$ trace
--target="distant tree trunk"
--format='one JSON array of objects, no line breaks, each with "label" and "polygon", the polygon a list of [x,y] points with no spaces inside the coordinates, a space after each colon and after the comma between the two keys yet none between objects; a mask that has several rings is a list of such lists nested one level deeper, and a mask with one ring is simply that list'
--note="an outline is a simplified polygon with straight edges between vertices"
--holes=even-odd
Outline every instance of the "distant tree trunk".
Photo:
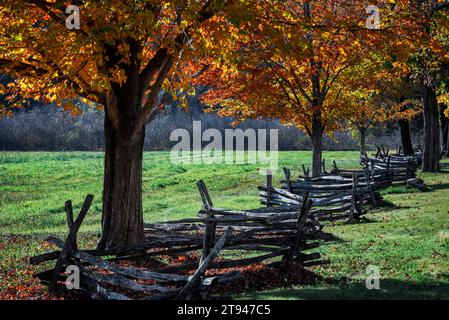
[{"label": "distant tree trunk", "polygon": [[435,89],[433,86],[427,85],[421,81],[421,91],[423,103],[424,125],[424,145],[423,166],[422,168],[423,172],[439,172],[440,168],[440,138],[439,113],[437,99]]},{"label": "distant tree trunk", "polygon": [[442,134],[442,138],[444,154],[442,155],[445,157],[449,157],[449,120],[445,113],[447,109],[447,105],[442,103],[439,105],[440,109],[440,119]]},{"label": "distant tree trunk", "polygon": [[367,150],[366,149],[366,136],[367,128],[368,127],[359,125],[358,127],[359,131],[360,139],[360,155],[362,158],[365,154]]},{"label": "distant tree trunk", "polygon": [[398,121],[398,122],[400,129],[401,142],[404,155],[410,156],[414,154],[410,131],[410,123],[408,119],[402,119]]},{"label": "distant tree trunk", "polygon": [[[421,97],[423,104],[424,132],[424,149],[422,171],[425,172],[440,172],[440,146],[439,113],[435,85],[435,76],[429,63],[434,57],[428,49],[420,49],[419,68],[419,74]],[[428,5],[429,1],[418,0],[418,5],[421,6],[422,12],[425,19],[425,23],[423,26],[424,36],[426,40],[430,40],[432,36],[431,33],[432,16],[434,12],[430,9]]]},{"label": "distant tree trunk", "polygon": [[324,129],[319,112],[315,112],[312,124],[312,128],[311,137],[313,149],[312,170],[312,174],[315,178],[320,175],[322,171],[322,163],[323,141],[323,135]]},{"label": "distant tree trunk", "polygon": [[[314,58],[316,57],[311,57],[310,60],[311,75],[312,95],[311,107],[313,111],[312,120],[312,127],[310,132],[309,132],[313,147],[312,168],[312,175],[315,177],[321,175],[322,169],[322,160],[323,142],[324,126],[322,122],[322,115],[321,111],[325,96],[323,93],[326,90],[322,90],[320,82],[320,74],[322,67],[321,61]],[[308,20],[312,18],[311,9],[311,5],[309,1],[305,1],[303,5],[304,15],[305,19]],[[312,49],[314,45],[313,40],[313,33],[306,34],[306,36]]]}]

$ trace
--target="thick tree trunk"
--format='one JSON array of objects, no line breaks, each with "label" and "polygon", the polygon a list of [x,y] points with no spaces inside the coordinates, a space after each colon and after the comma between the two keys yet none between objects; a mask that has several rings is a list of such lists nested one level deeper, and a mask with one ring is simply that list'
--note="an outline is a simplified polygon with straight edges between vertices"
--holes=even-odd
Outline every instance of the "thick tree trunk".
[{"label": "thick tree trunk", "polygon": [[402,119],[398,121],[398,122],[400,129],[401,142],[404,155],[410,156],[414,154],[410,131],[410,123],[408,119]]},{"label": "thick tree trunk", "polygon": [[440,169],[439,160],[440,162],[440,142],[439,119],[439,113],[437,99],[435,89],[434,87],[423,84],[421,86],[422,99],[424,106],[423,110],[424,118],[424,145],[423,166],[422,168],[423,172],[438,172]]},{"label": "thick tree trunk", "polygon": [[362,157],[365,155],[366,151],[366,136],[367,128],[363,126],[359,126],[360,144],[360,156]]},{"label": "thick tree trunk", "polygon": [[320,175],[322,171],[322,163],[323,141],[323,126],[319,117],[315,115],[312,126],[311,138],[313,149],[312,170],[312,174],[314,178]]},{"label": "thick tree trunk", "polygon": [[443,156],[445,157],[449,157],[449,120],[445,113],[447,109],[447,105],[442,103],[440,105],[440,119],[443,141],[442,139],[443,145],[442,147],[444,152]]},{"label": "thick tree trunk", "polygon": [[132,245],[141,244],[145,241],[143,222],[142,199],[142,172],[143,152],[145,133],[145,125],[155,117],[159,110],[159,94],[177,55],[189,38],[186,33],[180,33],[175,40],[174,51],[163,48],[158,49],[153,58],[142,68],[142,56],[143,48],[139,41],[130,38],[125,41],[129,48],[129,54],[123,56],[115,46],[106,45],[104,49],[105,60],[105,70],[113,70],[118,67],[125,71],[126,80],[117,82],[111,81],[109,90],[101,96],[105,107],[105,154],[102,225],[102,234],[98,244],[98,249],[112,249]]},{"label": "thick tree trunk", "polygon": [[144,239],[143,224],[142,201],[142,167],[144,139],[145,135],[143,130],[137,139],[131,142],[131,135],[130,130],[125,129],[117,130],[107,115],[105,117],[105,155],[104,178],[103,201],[102,234],[101,238],[98,244],[98,248],[102,249],[107,248],[112,248],[143,243]]}]

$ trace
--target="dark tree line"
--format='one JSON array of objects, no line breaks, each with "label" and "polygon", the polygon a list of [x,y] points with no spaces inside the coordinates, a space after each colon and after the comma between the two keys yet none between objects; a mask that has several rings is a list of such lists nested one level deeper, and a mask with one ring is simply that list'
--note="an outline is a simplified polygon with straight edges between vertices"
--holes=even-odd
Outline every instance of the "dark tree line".
[{"label": "dark tree line", "polygon": [[[0,150],[15,151],[100,151],[104,150],[103,119],[102,112],[82,105],[83,113],[79,116],[74,117],[56,106],[33,103],[31,107],[15,111],[13,117],[0,119]],[[200,104],[194,101],[188,111],[172,106],[167,107],[148,127],[146,131],[145,150],[150,151],[159,151],[170,150],[176,142],[170,141],[170,135],[173,130],[180,128],[185,129],[192,133],[192,121],[201,121],[202,131],[212,128],[217,129],[224,135],[224,129],[232,129],[231,123],[233,119],[224,119],[212,113],[203,113]],[[310,139],[294,127],[286,127],[275,121],[263,121],[251,120],[237,126],[243,130],[250,129],[279,129],[279,150],[310,150],[311,146]],[[348,132],[337,133],[336,139],[326,138],[324,142],[326,150],[352,150],[357,148],[357,143]],[[371,142],[374,143],[374,136]]]}]

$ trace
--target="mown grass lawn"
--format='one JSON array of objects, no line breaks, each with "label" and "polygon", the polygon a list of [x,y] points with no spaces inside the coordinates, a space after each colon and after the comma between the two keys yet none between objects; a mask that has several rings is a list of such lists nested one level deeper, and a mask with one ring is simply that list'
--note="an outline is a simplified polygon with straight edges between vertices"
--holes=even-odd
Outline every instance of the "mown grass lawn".
[{"label": "mown grass lawn", "polygon": [[[356,224],[338,223],[326,226],[326,230],[336,235],[336,240],[320,249],[333,262],[328,266],[313,269],[323,278],[312,286],[277,288],[263,292],[247,293],[239,298],[297,299],[338,298],[356,299],[361,298],[375,299],[384,298],[400,299],[411,298],[449,298],[449,170],[439,174],[420,174],[431,190],[427,192],[420,192],[401,187],[384,190],[384,198],[395,205],[372,210],[365,220]],[[79,209],[86,195],[90,193],[95,195],[94,204],[81,230],[81,245],[92,247],[100,230],[103,153],[24,153],[2,152],[0,156],[0,292],[15,286],[26,286],[33,270],[27,263],[27,257],[43,252],[46,246],[43,240],[50,234],[64,236],[67,228],[63,206],[67,199],[73,199],[75,210]],[[144,157],[144,209],[146,222],[162,221],[194,216],[200,207],[200,200],[195,184],[200,178],[206,182],[215,205],[232,209],[246,209],[259,207],[257,186],[265,180],[259,173],[257,165],[175,165],[170,162],[170,155],[166,152],[147,152]],[[297,172],[302,164],[309,164],[311,152],[280,152],[279,168],[286,166]],[[358,152],[326,152],[324,156],[330,164],[335,159],[340,167],[358,168]],[[380,267],[380,290],[367,290],[365,286],[366,268],[369,264]],[[279,170],[274,180],[279,180],[283,173]]]}]

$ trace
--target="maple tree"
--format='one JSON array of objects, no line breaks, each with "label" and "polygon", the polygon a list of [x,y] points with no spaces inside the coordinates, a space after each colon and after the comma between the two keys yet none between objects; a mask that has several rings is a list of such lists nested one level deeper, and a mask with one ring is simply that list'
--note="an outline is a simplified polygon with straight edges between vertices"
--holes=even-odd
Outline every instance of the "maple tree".
[{"label": "maple tree", "polygon": [[252,1],[199,0],[181,1],[146,0],[126,1],[115,0],[103,1],[74,1],[81,11],[80,30],[68,30],[64,19],[67,3],[63,1],[37,0],[4,0],[0,5],[0,72],[12,76],[14,80],[6,89],[9,93],[9,108],[21,107],[27,98],[54,103],[74,113],[79,112],[73,102],[81,97],[84,101],[95,104],[105,112],[105,158],[103,200],[102,233],[98,248],[112,248],[144,242],[142,203],[142,165],[145,125],[153,119],[161,109],[160,98],[162,91],[179,93],[186,88],[191,88],[188,81],[189,75],[185,63],[206,53],[205,46],[214,47],[213,43],[207,42],[207,33],[220,27],[222,21],[246,12]]},{"label": "maple tree", "polygon": [[[395,33],[409,39],[414,39],[414,43],[410,41],[404,42],[399,39],[395,44],[387,33],[387,38],[389,50],[385,51],[384,59],[395,67],[385,69],[389,74],[382,75],[380,83],[377,79],[377,87],[384,95],[383,102],[390,100],[392,108],[389,113],[392,120],[396,120],[400,126],[402,143],[405,154],[414,154],[410,136],[409,120],[418,114],[415,88],[420,90],[421,105],[424,121],[424,140],[423,171],[435,172],[439,171],[440,149],[440,136],[438,119],[442,118],[438,113],[438,100],[443,100],[447,90],[442,89],[441,82],[443,65],[449,57],[447,50],[448,46],[449,25],[448,23],[449,3],[439,0],[398,1],[392,1],[394,7],[391,19],[402,15],[402,21],[406,27],[394,30]],[[397,68],[399,72],[391,71]]]},{"label": "maple tree", "polygon": [[388,112],[384,100],[380,97],[371,92],[352,91],[346,101],[346,105],[352,109],[351,115],[347,118],[347,124],[354,134],[358,136],[360,143],[360,157],[364,156],[367,150],[366,141],[368,129],[375,125],[385,123],[388,118]]},{"label": "maple tree", "polygon": [[383,126],[390,122],[397,122],[400,128],[402,149],[405,155],[413,155],[414,153],[410,132],[409,121],[415,118],[422,111],[421,102],[415,99],[410,99],[387,97],[379,95],[375,95],[362,98],[358,98],[357,103],[354,107],[354,111],[348,119],[348,123],[351,128],[356,129],[360,140],[360,153],[362,157],[367,152],[366,142],[367,132],[369,128],[378,125]]},{"label": "maple tree", "polygon": [[[287,125],[293,125],[302,130],[312,139],[313,151],[312,172],[315,176],[321,174],[323,135],[332,133],[341,127],[345,120],[359,111],[342,98],[346,92],[364,81],[372,81],[367,73],[361,75],[356,67],[364,63],[378,64],[377,57],[373,53],[388,55],[392,49],[384,43],[386,39],[395,44],[395,49],[409,47],[413,40],[396,31],[415,28],[413,21],[405,10],[387,11],[385,19],[387,26],[382,30],[373,30],[366,27],[368,1],[284,1],[275,8],[267,9],[263,15],[245,24],[248,37],[236,40],[238,49],[234,51],[234,55],[211,63],[212,67],[202,77],[200,83],[210,85],[210,89],[203,97],[203,101],[210,106],[216,108],[221,115],[233,116],[241,120],[252,118],[277,118]],[[397,54],[399,59],[406,55]],[[389,1],[384,6],[389,7]]]},{"label": "maple tree", "polygon": [[355,72],[360,75],[358,82],[353,82],[354,87],[342,94],[341,99],[344,99],[347,106],[353,110],[347,120],[350,128],[356,129],[360,139],[360,150],[361,156],[365,155],[366,149],[366,140],[367,130],[374,125],[384,125],[388,122],[397,122],[400,128],[403,150],[406,155],[411,155],[414,153],[410,135],[409,121],[417,116],[421,111],[421,103],[416,98],[416,87],[410,79],[411,74],[411,70],[407,62],[395,61],[385,61],[382,64],[383,58],[380,54],[377,58],[378,63],[372,63],[373,60],[368,60],[364,63],[357,66]]}]

